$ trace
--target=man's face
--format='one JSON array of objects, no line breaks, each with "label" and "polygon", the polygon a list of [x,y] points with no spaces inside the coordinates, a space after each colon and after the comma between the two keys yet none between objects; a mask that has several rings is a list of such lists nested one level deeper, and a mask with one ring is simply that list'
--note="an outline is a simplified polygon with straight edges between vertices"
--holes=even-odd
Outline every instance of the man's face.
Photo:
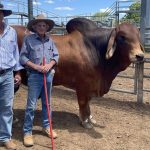
[{"label": "man's face", "polygon": [[47,32],[49,26],[44,22],[39,22],[33,26],[34,29],[38,34],[43,35]]},{"label": "man's face", "polygon": [[2,11],[0,11],[0,22],[2,22],[4,18],[4,15]]}]

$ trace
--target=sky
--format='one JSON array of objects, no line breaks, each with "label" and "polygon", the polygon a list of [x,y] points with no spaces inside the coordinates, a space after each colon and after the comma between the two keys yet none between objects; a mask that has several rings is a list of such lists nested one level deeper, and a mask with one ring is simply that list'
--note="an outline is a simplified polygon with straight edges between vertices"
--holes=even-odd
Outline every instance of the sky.
[{"label": "sky", "polygon": [[[97,12],[101,12],[105,10],[113,4],[116,0],[33,0],[33,7],[36,8],[41,8],[45,10],[49,11],[59,16],[65,16],[82,15],[88,15],[93,14]],[[18,10],[18,4],[15,2],[19,1],[20,4],[23,3],[27,4],[27,0],[0,0],[5,6],[5,7],[13,10],[16,11]],[[20,9],[21,9],[21,4],[20,7],[19,5]]]},{"label": "sky", "polygon": [[[52,16],[56,16],[63,17],[71,16],[88,15],[86,16],[92,15],[98,12],[103,12],[107,9],[114,4],[115,5],[116,0],[33,0],[33,7],[36,9],[43,9],[41,10],[50,12],[48,14]],[[22,11],[27,12],[27,4],[28,0],[0,0],[1,3],[4,4],[5,8],[10,9],[16,12],[19,10],[19,11],[24,12]],[[40,12],[36,10],[34,12],[35,16],[36,15],[42,12],[40,10]],[[125,1],[127,0],[122,0]],[[25,5],[22,5],[23,4]]]}]

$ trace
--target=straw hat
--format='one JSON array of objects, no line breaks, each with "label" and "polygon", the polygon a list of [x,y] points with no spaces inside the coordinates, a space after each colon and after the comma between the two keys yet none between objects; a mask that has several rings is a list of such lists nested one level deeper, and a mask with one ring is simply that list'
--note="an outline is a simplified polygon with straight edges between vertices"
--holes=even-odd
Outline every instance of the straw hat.
[{"label": "straw hat", "polygon": [[12,14],[12,12],[13,11],[9,10],[4,9],[4,8],[3,4],[0,4],[0,11],[2,11],[4,15],[4,17],[8,16]]},{"label": "straw hat", "polygon": [[33,29],[33,25],[37,24],[38,22],[42,22],[42,21],[46,23],[48,26],[49,24],[49,27],[47,31],[47,32],[51,30],[54,26],[54,21],[46,18],[43,14],[38,15],[37,17],[34,17],[36,18],[28,22],[27,27],[30,31],[35,32],[34,27]]}]

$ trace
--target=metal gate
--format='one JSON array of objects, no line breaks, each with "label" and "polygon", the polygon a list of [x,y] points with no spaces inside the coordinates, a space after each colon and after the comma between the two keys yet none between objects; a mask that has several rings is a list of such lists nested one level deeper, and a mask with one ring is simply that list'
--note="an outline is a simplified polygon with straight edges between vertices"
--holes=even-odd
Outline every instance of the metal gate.
[{"label": "metal gate", "polygon": [[146,92],[150,92],[150,89],[146,88],[144,88],[144,79],[150,79],[150,74],[144,74],[144,70],[147,70],[147,68],[150,72],[150,67],[147,67],[143,65],[146,64],[150,64],[150,58],[145,58],[144,61],[138,62],[136,62],[130,66],[128,67],[131,67],[134,71],[134,72],[133,76],[129,75],[126,75],[118,74],[117,78],[120,77],[118,78],[132,79],[134,82],[133,86],[133,90],[121,89],[112,87],[111,90],[114,91],[125,93],[137,95],[137,102],[139,103],[143,103],[143,93]]}]

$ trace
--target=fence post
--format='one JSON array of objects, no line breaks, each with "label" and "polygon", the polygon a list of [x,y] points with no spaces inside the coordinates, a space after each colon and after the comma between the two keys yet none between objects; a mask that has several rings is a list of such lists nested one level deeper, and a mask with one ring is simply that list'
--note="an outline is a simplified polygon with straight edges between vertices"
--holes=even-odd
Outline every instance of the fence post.
[{"label": "fence post", "polygon": [[138,66],[135,62],[133,65],[134,65],[133,68],[135,68],[134,77],[134,94],[138,95],[137,94],[137,90],[138,82]]},{"label": "fence post", "polygon": [[144,62],[143,61],[141,62],[137,62],[138,74],[138,86],[137,89],[138,87],[137,92],[137,103],[143,103],[143,82],[144,68]]}]

